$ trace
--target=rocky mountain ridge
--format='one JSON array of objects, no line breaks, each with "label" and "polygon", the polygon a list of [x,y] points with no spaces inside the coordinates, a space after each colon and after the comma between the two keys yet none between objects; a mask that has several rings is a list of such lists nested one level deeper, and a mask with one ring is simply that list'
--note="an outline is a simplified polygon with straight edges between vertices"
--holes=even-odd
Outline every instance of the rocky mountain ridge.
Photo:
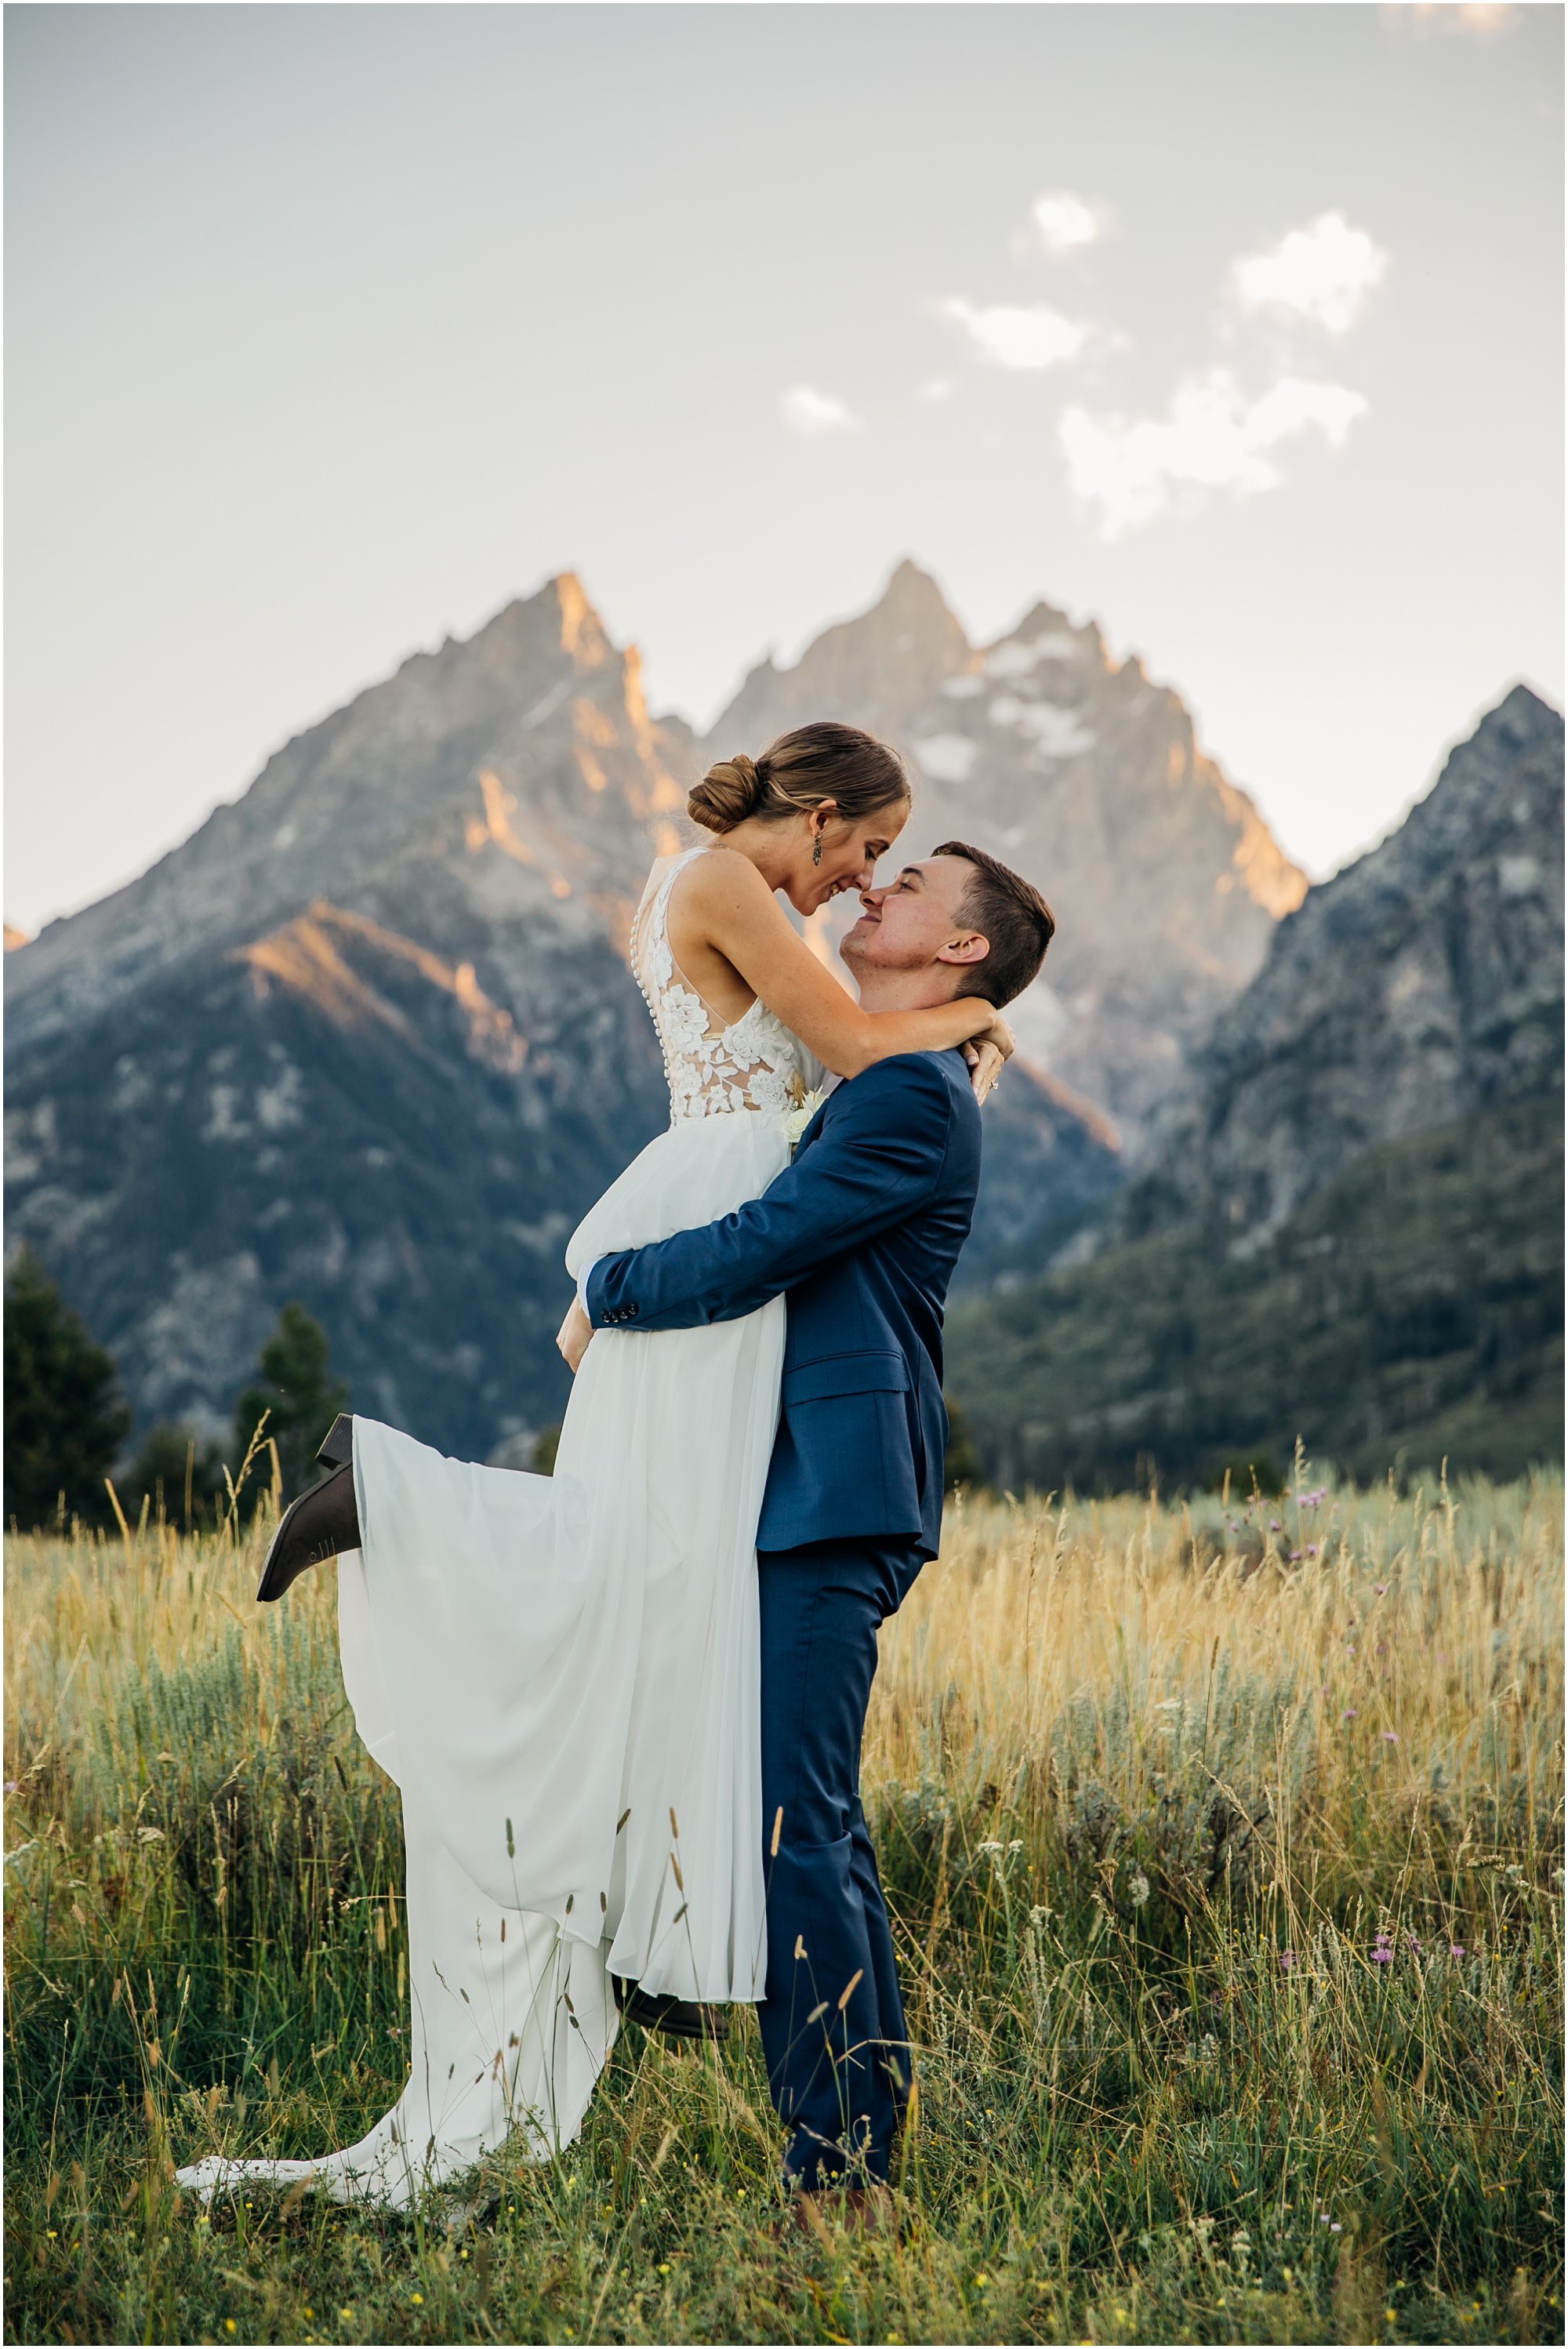
[{"label": "rocky mountain ridge", "polygon": [[135,883],[7,957],[7,1183],[11,1245],[28,1240],[119,1360],[140,1419],[185,1418],[215,1433],[283,1300],[298,1295],[325,1323],[360,1406],[469,1454],[558,1414],[564,1379],[550,1343],[566,1290],[560,1250],[583,1206],[668,1114],[656,1046],[624,959],[625,934],[652,856],[678,843],[691,749],[679,726],[648,719],[635,654],[612,646],[576,580],[567,575],[504,611],[472,640],[419,656],[270,759],[253,787]]},{"label": "rocky mountain ridge", "polygon": [[[706,756],[680,720],[649,716],[635,652],[612,644],[576,580],[567,574],[500,614],[472,639],[418,656],[270,758],[252,789],[129,886],[6,955],[9,1244],[30,1243],[119,1361],[140,1423],[174,1417],[222,1433],[232,1398],[284,1299],[298,1296],[324,1322],[358,1405],[471,1457],[558,1416],[566,1380],[550,1341],[568,1293],[560,1252],[579,1214],[668,1114],[655,1041],[624,962],[625,934],[651,857],[688,839],[683,801]],[[1104,1110],[1052,1071],[1020,1063],[987,1122],[987,1173],[969,1263],[975,1277],[1021,1247],[1049,1252],[1120,1184],[1125,1153]],[[1045,772],[1030,759],[1019,769],[1018,794],[1031,799]],[[922,814],[930,840],[954,827],[944,810]]]},{"label": "rocky mountain ridge", "polygon": [[1222,1008],[1260,968],[1278,919],[1302,901],[1307,880],[1282,853],[1255,807],[1197,747],[1191,719],[1175,693],[1150,681],[1140,661],[1113,662],[1099,630],[1041,601],[1008,634],[985,647],[973,647],[931,577],[905,561],[873,609],[822,633],[788,670],[759,663],[704,740],[709,757],[758,745],[810,717],[838,717],[865,725],[899,747],[917,780],[916,811],[905,839],[921,852],[947,835],[973,840],[1043,887],[1060,920],[1045,973],[1016,1009],[1025,1050],[1113,1119],[1135,1155],[1148,1118],[1181,1082],[1188,1057]]},{"label": "rocky mountain ridge", "polygon": [[418,655],[275,753],[240,801],[219,806],[195,833],[132,883],[74,916],[49,925],[6,966],[8,1025],[13,1043],[26,1047],[206,948],[249,943],[318,898],[366,912],[407,908],[417,937],[426,897],[460,902],[497,946],[511,924],[573,938],[624,936],[651,858],[684,838],[685,771],[691,764],[691,737],[679,719],[649,719],[636,651],[613,646],[575,576],[562,574],[529,600],[511,603],[472,638]]},{"label": "rocky mountain ridge", "polygon": [[1193,1061],[1185,1090],[1155,1127],[1146,1171],[1120,1204],[1111,1231],[1128,1237],[1202,1221],[1216,1222],[1243,1245],[1267,1235],[1363,1150],[1447,1125],[1499,1102],[1562,1086],[1563,1011],[1563,718],[1521,683],[1452,750],[1433,787],[1385,842],[1319,885],[1280,925],[1258,978],[1222,1012]]},{"label": "rocky mountain ridge", "polygon": [[1483,719],[1396,833],[1309,895],[1280,926],[1260,976],[1222,1013],[1192,1062],[1187,1087],[1157,1121],[1145,1165],[1096,1226],[1086,1227],[1043,1281],[1005,1271],[1002,1295],[959,1306],[949,1320],[949,1381],[980,1431],[990,1473],[1013,1486],[1122,1488],[1136,1477],[1183,1484],[1264,1461],[1282,1468],[1299,1437],[1317,1461],[1376,1482],[1392,1466],[1510,1476],[1563,1455],[1563,719],[1522,685]]}]

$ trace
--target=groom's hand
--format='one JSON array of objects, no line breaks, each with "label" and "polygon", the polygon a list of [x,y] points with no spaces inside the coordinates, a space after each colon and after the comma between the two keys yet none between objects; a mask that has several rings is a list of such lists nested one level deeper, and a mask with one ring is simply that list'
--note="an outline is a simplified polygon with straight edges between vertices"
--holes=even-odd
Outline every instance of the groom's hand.
[{"label": "groom's hand", "polygon": [[557,1347],[573,1374],[577,1371],[593,1334],[593,1327],[580,1301],[574,1299],[557,1335]]}]

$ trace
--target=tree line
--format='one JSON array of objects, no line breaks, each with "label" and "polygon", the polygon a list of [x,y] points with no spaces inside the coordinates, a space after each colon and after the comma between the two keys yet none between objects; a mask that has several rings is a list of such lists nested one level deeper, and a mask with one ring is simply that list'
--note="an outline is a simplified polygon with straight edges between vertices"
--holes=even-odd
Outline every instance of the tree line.
[{"label": "tree line", "polygon": [[171,1422],[153,1426],[126,1465],[119,1466],[134,1424],[111,1354],[95,1341],[31,1251],[23,1249],[5,1270],[4,1325],[5,1423],[4,1510],[5,1525],[19,1529],[116,1525],[116,1506],[133,1525],[144,1509],[191,1528],[215,1524],[232,1508],[247,1512],[273,1484],[273,1456],[285,1499],[315,1480],[315,1450],[335,1413],[348,1408],[348,1388],[330,1376],[328,1341],[320,1325],[297,1300],[286,1303],[257,1358],[256,1373],[235,1400],[231,1437],[225,1446]]},{"label": "tree line", "polygon": [[[23,1248],[5,1270],[4,1327],[5,1423],[4,1520],[12,1529],[68,1528],[73,1519],[93,1528],[138,1522],[143,1510],[191,1529],[217,1525],[231,1510],[247,1516],[273,1484],[273,1448],[282,1498],[286,1501],[318,1478],[315,1452],[335,1414],[350,1406],[347,1384],[331,1378],[326,1333],[302,1303],[288,1301],[257,1358],[256,1374],[236,1399],[228,1445],[211,1442],[189,1426],[164,1422],[148,1431],[128,1464],[121,1464],[134,1419],[110,1352],[95,1341],[31,1251]],[[950,1429],[945,1481],[949,1488],[983,1482],[982,1465],[964,1412],[949,1399]],[[552,1425],[534,1444],[531,1464],[535,1473],[552,1474],[560,1429]]]}]

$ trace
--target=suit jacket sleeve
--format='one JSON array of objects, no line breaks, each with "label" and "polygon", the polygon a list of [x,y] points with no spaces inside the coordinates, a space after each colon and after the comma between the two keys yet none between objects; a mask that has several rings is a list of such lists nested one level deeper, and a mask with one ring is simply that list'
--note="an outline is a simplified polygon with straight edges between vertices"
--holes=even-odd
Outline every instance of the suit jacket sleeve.
[{"label": "suit jacket sleeve", "polygon": [[655,1330],[700,1326],[748,1315],[848,1251],[920,1210],[936,1189],[952,1136],[954,1106],[948,1081],[931,1054],[911,1054],[884,1060],[831,1094],[809,1147],[762,1195],[720,1220],[641,1248],[604,1257],[593,1267],[587,1281],[587,1309],[594,1329],[624,1327]]}]

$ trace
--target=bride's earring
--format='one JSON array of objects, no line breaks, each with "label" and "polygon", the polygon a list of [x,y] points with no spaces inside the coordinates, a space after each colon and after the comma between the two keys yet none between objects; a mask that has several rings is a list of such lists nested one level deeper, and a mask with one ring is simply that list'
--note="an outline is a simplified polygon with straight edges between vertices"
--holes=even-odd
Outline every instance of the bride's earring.
[{"label": "bride's earring", "polygon": [[821,838],[820,834],[815,838],[812,861],[814,865],[820,866],[822,860],[822,848]]}]

